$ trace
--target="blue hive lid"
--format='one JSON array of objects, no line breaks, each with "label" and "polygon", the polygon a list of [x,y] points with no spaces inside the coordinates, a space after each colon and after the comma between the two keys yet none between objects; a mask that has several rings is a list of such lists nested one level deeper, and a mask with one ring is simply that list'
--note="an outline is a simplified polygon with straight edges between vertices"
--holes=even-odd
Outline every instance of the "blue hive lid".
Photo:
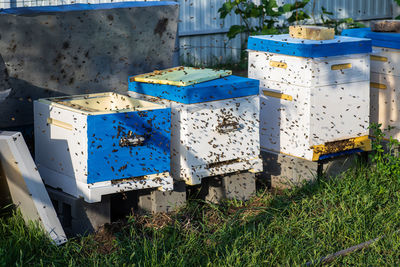
[{"label": "blue hive lid", "polygon": [[249,37],[248,44],[248,49],[273,53],[283,54],[292,56],[307,57],[322,57],[344,55],[352,54],[369,53],[372,51],[371,40],[366,39],[342,36],[335,36],[335,38],[331,40],[325,40],[321,41],[317,40],[309,40],[293,38],[288,34],[283,34],[281,35],[273,35],[253,36]]},{"label": "blue hive lid", "polygon": [[251,95],[257,95],[259,92],[259,81],[252,79],[232,75],[224,77],[186,86],[180,86],[163,84],[140,82],[134,81],[134,76],[129,78],[129,91],[169,100],[186,104],[190,104],[220,100],[232,98],[243,97]]},{"label": "blue hive lid", "polygon": [[373,46],[384,47],[389,48],[400,49],[400,34],[398,33],[376,32],[372,32],[370,28],[359,28],[355,29],[348,29],[343,31],[341,35],[355,37],[368,38],[372,40],[372,44]]}]

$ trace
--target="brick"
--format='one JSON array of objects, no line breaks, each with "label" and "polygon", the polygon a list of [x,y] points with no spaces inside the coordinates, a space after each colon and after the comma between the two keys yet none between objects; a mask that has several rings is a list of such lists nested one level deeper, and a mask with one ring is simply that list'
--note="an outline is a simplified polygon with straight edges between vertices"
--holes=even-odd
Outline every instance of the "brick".
[{"label": "brick", "polygon": [[222,177],[222,184],[225,195],[227,199],[247,200],[254,194],[256,190],[255,177],[255,173],[245,172],[240,173],[229,174]]},{"label": "brick", "polygon": [[87,203],[81,198],[77,198],[58,190],[48,187],[46,187],[55,209],[63,227],[67,234],[71,236],[91,233],[97,230],[106,223],[111,223],[111,205],[110,196],[103,196],[101,202],[93,203]]},{"label": "brick", "polygon": [[270,182],[271,188],[280,189],[286,189],[300,186],[304,183],[316,180],[319,176],[325,175],[327,177],[334,178],[348,169],[355,164],[360,157],[356,154],[348,155],[317,162],[309,161],[299,158],[273,152],[262,151],[262,155],[264,162],[264,172],[262,178]]},{"label": "brick", "polygon": [[245,172],[237,173],[228,174],[221,176],[213,177],[208,180],[208,193],[205,198],[205,200],[214,203],[218,203],[225,199],[235,199],[244,201],[249,199],[256,191],[255,177],[255,173]]},{"label": "brick", "polygon": [[139,196],[138,207],[140,211],[151,213],[168,212],[174,211],[178,209],[186,204],[186,189],[184,183],[180,182],[175,184],[173,191],[164,191],[164,192],[156,190],[151,191],[150,194],[143,195]]}]

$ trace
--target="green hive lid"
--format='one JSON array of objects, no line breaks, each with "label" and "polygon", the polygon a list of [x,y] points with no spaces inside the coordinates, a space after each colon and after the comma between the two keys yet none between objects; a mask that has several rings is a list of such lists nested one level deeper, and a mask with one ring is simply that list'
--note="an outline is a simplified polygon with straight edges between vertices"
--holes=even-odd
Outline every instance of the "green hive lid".
[{"label": "green hive lid", "polygon": [[228,76],[232,74],[232,71],[228,70],[218,70],[202,68],[184,67],[181,66],[160,71],[155,71],[150,73],[138,75],[131,78],[131,82],[139,82],[161,84],[167,85],[182,86],[186,86],[204,82]]}]

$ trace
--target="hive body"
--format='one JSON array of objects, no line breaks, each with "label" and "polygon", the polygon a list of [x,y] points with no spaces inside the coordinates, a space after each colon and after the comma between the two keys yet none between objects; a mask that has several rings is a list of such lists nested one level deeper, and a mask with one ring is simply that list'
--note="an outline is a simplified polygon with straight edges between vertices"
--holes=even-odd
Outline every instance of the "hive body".
[{"label": "hive body", "polygon": [[386,129],[390,126],[391,130],[384,130],[387,138],[391,136],[396,139],[400,140],[400,66],[400,49],[393,49],[378,47],[374,47],[373,53],[371,56],[371,122],[382,124],[382,128]]},{"label": "hive body", "polygon": [[169,175],[170,167],[170,109],[153,103],[135,100],[125,96],[113,93],[103,93],[98,94],[59,98],[42,99],[34,102],[36,161],[45,183],[56,188],[60,188],[67,193],[77,197],[83,196],[88,202],[100,201],[102,195],[119,191],[156,187],[167,189],[172,189],[172,181]]},{"label": "hive body", "polygon": [[[382,124],[386,138],[392,137],[399,140],[400,138],[400,66],[400,34],[396,33],[377,32],[373,32],[368,28],[354,29],[344,31],[343,35],[371,38],[373,46],[373,51],[371,55],[371,93],[370,97],[371,123],[377,123]],[[370,135],[375,135],[372,129]],[[390,125],[390,131],[388,129]]]},{"label": "hive body", "polygon": [[[343,150],[368,149],[370,144],[366,137],[369,132],[369,82],[370,78],[369,69],[370,60],[366,50],[360,50],[361,53],[345,55],[337,55],[325,57],[302,57],[300,52],[294,55],[283,54],[249,50],[249,78],[260,79],[260,138],[261,148],[266,151],[274,151],[314,161],[330,154],[338,153]],[[298,52],[302,49],[292,50]]]},{"label": "hive body", "polygon": [[219,79],[186,87],[168,87],[158,84],[150,84],[146,85],[136,82],[130,82],[129,93],[133,97],[167,105],[171,108],[171,170],[173,178],[177,180],[184,180],[187,184],[192,185],[201,183],[201,179],[205,177],[247,170],[258,172],[262,170],[262,163],[259,157],[260,150],[259,137],[259,113],[258,82],[250,79],[229,76],[234,78]]}]

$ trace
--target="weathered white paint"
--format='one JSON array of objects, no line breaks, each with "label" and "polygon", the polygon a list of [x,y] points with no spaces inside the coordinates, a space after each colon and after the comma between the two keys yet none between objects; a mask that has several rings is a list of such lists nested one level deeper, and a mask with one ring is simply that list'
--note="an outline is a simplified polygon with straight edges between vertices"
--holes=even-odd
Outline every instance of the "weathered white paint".
[{"label": "weathered white paint", "polygon": [[370,77],[369,72],[369,54],[318,58],[304,58],[253,51],[249,51],[249,78],[255,78],[260,80],[260,138],[261,148],[265,150],[279,152],[313,161],[313,153],[312,146],[321,145],[330,142],[368,135],[369,117],[369,103],[370,99],[369,86]]},{"label": "weathered white paint", "polygon": [[[184,104],[152,97],[129,91],[129,94],[135,98],[153,101],[171,107],[171,172],[174,180],[183,180],[190,185],[201,184],[201,178],[245,170],[256,172],[262,171],[262,162],[259,156],[260,147],[259,142],[259,100],[258,96],[241,97],[215,101],[192,104]],[[235,127],[224,126],[223,120],[236,123]]]},{"label": "weathered white paint", "polygon": [[308,58],[261,52],[249,50],[249,65],[248,72],[249,77],[261,80],[268,80],[302,86],[321,86],[353,82],[364,81],[369,80],[369,55],[365,54],[361,54],[341,56],[316,58]]},{"label": "weathered white paint", "polygon": [[[97,155],[88,155],[88,116],[93,113],[91,112],[69,106],[65,106],[57,102],[61,98],[50,98],[48,99],[41,99],[34,102],[35,140],[35,159],[38,165],[39,170],[46,184],[56,188],[60,188],[65,192],[76,197],[82,197],[89,203],[101,201],[101,196],[112,193],[149,188],[158,188],[162,190],[173,190],[173,182],[172,178],[168,172],[151,174],[146,176],[139,180],[135,180],[134,177],[125,177],[128,179],[121,181],[111,182],[111,180],[125,178],[123,177],[106,177],[108,181],[102,182],[88,183],[88,167],[89,157]],[[133,113],[136,108],[132,106],[129,109],[124,101],[120,103],[113,96],[122,97],[125,99],[131,98],[114,93],[102,93],[90,95],[93,101],[83,98],[87,104],[86,108],[95,108],[94,105],[97,104],[96,97],[100,100],[112,102],[110,105],[117,105],[111,110],[105,105],[98,105],[101,110],[96,113],[103,114],[109,114],[118,113],[118,104],[120,109],[126,111],[130,109]],[[142,110],[165,109],[165,106],[160,105],[153,103],[135,100],[130,100],[130,102],[140,104]],[[80,96],[70,97],[68,103],[77,103],[75,99],[80,99],[85,96]],[[95,153],[106,153],[106,151],[100,150]],[[103,123],[114,123],[111,120]],[[102,129],[91,129],[97,131]],[[118,171],[114,173],[118,176]]]},{"label": "weathered white paint", "polygon": [[392,137],[400,140],[400,61],[400,50],[380,47],[374,47],[374,51],[371,56],[371,122],[382,124],[382,128],[385,129],[389,126],[394,127],[391,131],[384,131],[386,138]]}]

